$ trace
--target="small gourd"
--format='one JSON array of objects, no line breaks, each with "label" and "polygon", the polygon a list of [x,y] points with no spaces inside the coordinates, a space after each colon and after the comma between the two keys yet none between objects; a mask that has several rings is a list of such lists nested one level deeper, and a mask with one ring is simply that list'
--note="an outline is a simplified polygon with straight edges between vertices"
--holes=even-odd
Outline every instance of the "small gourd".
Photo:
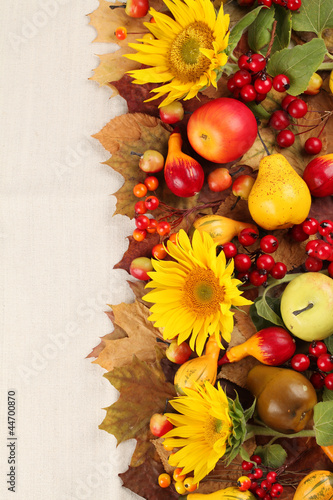
[{"label": "small gourd", "polygon": [[184,499],[191,500],[255,500],[255,496],[248,490],[243,492],[238,489],[239,488],[233,487],[229,487],[224,489],[216,491],[212,493],[207,494],[199,493],[191,493],[186,496],[180,498]]},{"label": "small gourd", "polygon": [[293,500],[333,500],[333,473],[329,471],[315,470],[302,479],[297,488],[294,496]]},{"label": "small gourd", "polygon": [[196,383],[203,387],[206,381],[209,381],[213,386],[216,380],[218,359],[220,351],[220,348],[215,337],[216,336],[210,336],[207,342],[206,347],[205,354],[199,357],[193,358],[181,365],[175,375],[174,382],[175,388],[178,395],[185,395],[183,388],[196,390]]},{"label": "small gourd", "polygon": [[249,223],[237,221],[223,216],[215,215],[209,215],[198,218],[194,223],[193,227],[201,232],[208,232],[213,239],[218,245],[222,245],[230,241],[241,232],[244,228],[250,228],[254,230],[257,235],[258,230],[256,225]]}]

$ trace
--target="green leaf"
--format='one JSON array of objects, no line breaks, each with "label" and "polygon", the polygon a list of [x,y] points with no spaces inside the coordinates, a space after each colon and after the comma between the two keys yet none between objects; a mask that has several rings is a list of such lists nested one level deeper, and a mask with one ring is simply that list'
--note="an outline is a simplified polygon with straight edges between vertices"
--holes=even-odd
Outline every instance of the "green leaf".
[{"label": "green leaf", "polygon": [[332,416],[333,412],[333,400],[321,402],[315,405],[314,410],[314,427],[317,444],[320,446],[329,446],[333,445],[333,420]]},{"label": "green leaf", "polygon": [[263,49],[268,46],[271,38],[271,34],[274,17],[274,7],[272,6],[271,8],[262,10],[257,16],[254,22],[250,26],[248,32],[248,42],[251,49],[256,53],[261,52],[265,52]]},{"label": "green leaf", "polygon": [[323,395],[323,400],[324,402],[329,401],[333,401],[333,391],[328,389],[325,387],[324,386]]},{"label": "green leaf", "polygon": [[264,465],[274,469],[278,468],[283,465],[287,457],[287,453],[281,445],[277,444],[273,444],[268,446],[258,446],[255,451],[255,454],[259,455],[262,459]]},{"label": "green leaf", "polygon": [[326,52],[326,47],[324,41],[321,39],[314,39],[309,42],[302,45],[298,45],[290,49],[286,48],[272,55],[267,66],[267,72],[274,77],[279,74],[284,74],[288,76],[290,80],[290,86],[288,93],[292,95],[299,95],[305,90],[312,75],[318,68],[324,59]]},{"label": "green leaf", "polygon": [[263,104],[256,104],[253,102],[248,102],[250,103],[246,103],[247,107],[253,112],[254,116],[264,120],[269,120],[271,113],[268,113],[262,105]]},{"label": "green leaf", "polygon": [[239,449],[239,453],[242,459],[242,460],[251,461],[249,453],[247,452],[243,446],[242,445]]},{"label": "green leaf", "polygon": [[291,16],[291,11],[281,6],[277,5],[275,7],[275,19],[277,22],[275,36],[272,48],[271,54],[275,54],[274,53],[288,47],[290,42],[291,36],[292,27]]},{"label": "green leaf", "polygon": [[266,320],[274,325],[284,327],[284,324],[281,318],[270,306],[266,299],[265,295],[262,296],[262,297],[258,299],[255,303],[257,314]]},{"label": "green leaf", "polygon": [[247,421],[252,417],[255,410],[256,405],[256,401],[255,399],[251,407],[246,410],[244,410],[244,415],[245,421]]},{"label": "green leaf", "polygon": [[333,5],[332,0],[302,0],[302,5],[299,13],[293,15],[292,20],[292,26],[295,31],[306,31],[313,32],[319,35],[326,29],[333,28]]},{"label": "green leaf", "polygon": [[324,340],[325,343],[328,350],[330,354],[333,354],[333,335],[330,336]]},{"label": "green leaf", "polygon": [[229,38],[229,44],[226,52],[229,56],[233,52],[237,45],[245,29],[246,29],[254,22],[258,15],[258,14],[262,8],[262,6],[256,8],[247,14],[235,25],[231,31]]},{"label": "green leaf", "polygon": [[[256,304],[262,297],[258,297],[250,307],[250,315],[251,319],[255,326],[258,331],[264,328],[270,327],[275,325],[275,323],[271,322],[259,315],[256,308]],[[270,308],[280,317],[280,298],[266,297],[266,300]]]}]

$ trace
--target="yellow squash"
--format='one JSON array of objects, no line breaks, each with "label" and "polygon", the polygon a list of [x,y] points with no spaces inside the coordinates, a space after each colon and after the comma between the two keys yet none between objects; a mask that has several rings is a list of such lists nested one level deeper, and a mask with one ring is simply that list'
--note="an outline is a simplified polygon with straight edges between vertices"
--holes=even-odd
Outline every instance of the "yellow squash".
[{"label": "yellow squash", "polygon": [[311,205],[311,195],[308,187],[304,180],[300,177],[287,160],[282,154],[275,154],[264,157],[260,162],[258,176],[253,186],[248,199],[248,206],[252,217],[257,224],[268,231],[277,229],[288,228],[305,220],[309,213]]},{"label": "yellow squash", "polygon": [[213,239],[218,245],[222,245],[230,241],[241,232],[244,228],[250,228],[257,232],[256,225],[248,223],[233,220],[233,219],[217,215],[208,215],[202,217],[198,219],[194,222],[193,227],[201,232],[208,232]]},{"label": "yellow squash", "polygon": [[229,487],[209,494],[193,493],[181,498],[185,498],[188,500],[255,500],[254,495],[250,491],[246,491],[242,492],[237,488],[233,487]]},{"label": "yellow squash", "polygon": [[320,471],[314,471],[307,475],[299,484],[296,490],[293,500],[333,500],[333,472],[318,470]]}]

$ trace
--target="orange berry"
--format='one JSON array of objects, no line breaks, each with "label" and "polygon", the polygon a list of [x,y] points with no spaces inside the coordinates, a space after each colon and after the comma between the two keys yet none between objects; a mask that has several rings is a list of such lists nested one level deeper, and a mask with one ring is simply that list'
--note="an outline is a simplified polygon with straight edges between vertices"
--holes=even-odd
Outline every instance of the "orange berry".
[{"label": "orange berry", "polygon": [[157,221],[154,219],[150,219],[150,222],[147,228],[147,232],[151,234],[155,233],[157,228]]},{"label": "orange berry", "polygon": [[150,176],[145,179],[144,183],[146,186],[148,190],[153,191],[158,188],[159,183],[158,179],[154,176]]},{"label": "orange berry", "polygon": [[158,244],[153,247],[152,252],[153,257],[157,259],[162,260],[166,257],[167,253],[163,244]]},{"label": "orange berry", "polygon": [[167,451],[172,451],[174,447],[170,445],[167,445],[165,441],[164,440],[163,445],[164,449]]},{"label": "orange berry", "polygon": [[171,478],[168,473],[164,473],[160,475],[159,475],[158,479],[158,483],[160,487],[165,488],[167,488],[171,483]]},{"label": "orange berry", "polygon": [[127,35],[127,30],[126,28],[122,26],[123,27],[118,27],[115,32],[116,37],[120,40],[122,40],[126,39]]},{"label": "orange berry", "polygon": [[166,221],[162,221],[157,224],[157,233],[161,236],[163,236],[169,233],[171,229],[171,228],[170,224]]},{"label": "orange berry", "polygon": [[184,481],[185,477],[186,479],[186,474],[183,474],[182,472],[183,470],[184,469],[179,467],[175,469],[173,474],[173,478],[177,483],[177,481],[180,482]]},{"label": "orange berry", "polygon": [[191,492],[195,491],[198,487],[198,483],[195,483],[193,477],[187,477],[184,481],[184,486],[186,490],[186,491]]},{"label": "orange berry", "polygon": [[135,229],[133,232],[133,238],[137,241],[139,242],[144,240],[146,236],[147,233],[146,230],[140,229]]},{"label": "orange berry", "polygon": [[144,183],[140,183],[136,185],[135,185],[133,189],[133,192],[135,196],[140,198],[145,196],[147,193],[147,188]]},{"label": "orange berry", "polygon": [[170,233],[169,239],[172,243],[177,244],[178,242],[178,233],[172,233],[171,235]]}]

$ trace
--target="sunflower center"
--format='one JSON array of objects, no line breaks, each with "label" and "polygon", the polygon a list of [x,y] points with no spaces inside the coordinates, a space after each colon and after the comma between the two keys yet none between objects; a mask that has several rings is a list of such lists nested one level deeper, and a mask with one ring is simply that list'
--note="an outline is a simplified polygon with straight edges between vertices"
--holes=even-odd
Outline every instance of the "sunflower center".
[{"label": "sunflower center", "polygon": [[225,295],[224,287],[220,286],[219,281],[216,277],[213,271],[209,269],[196,268],[190,271],[186,279],[183,290],[184,292],[184,301],[185,305],[190,311],[200,315],[208,316],[218,311],[221,302],[223,302]]},{"label": "sunflower center", "polygon": [[212,448],[216,442],[220,439],[225,436],[226,440],[228,435],[229,427],[225,421],[221,420],[209,415],[205,423],[205,439],[208,445]]},{"label": "sunflower center", "polygon": [[200,48],[213,49],[214,34],[207,24],[202,21],[195,21],[187,26],[177,35],[172,43],[169,53],[169,61],[170,71],[174,74],[176,78],[183,82],[196,81],[209,69],[210,64],[210,60],[200,52]]}]

